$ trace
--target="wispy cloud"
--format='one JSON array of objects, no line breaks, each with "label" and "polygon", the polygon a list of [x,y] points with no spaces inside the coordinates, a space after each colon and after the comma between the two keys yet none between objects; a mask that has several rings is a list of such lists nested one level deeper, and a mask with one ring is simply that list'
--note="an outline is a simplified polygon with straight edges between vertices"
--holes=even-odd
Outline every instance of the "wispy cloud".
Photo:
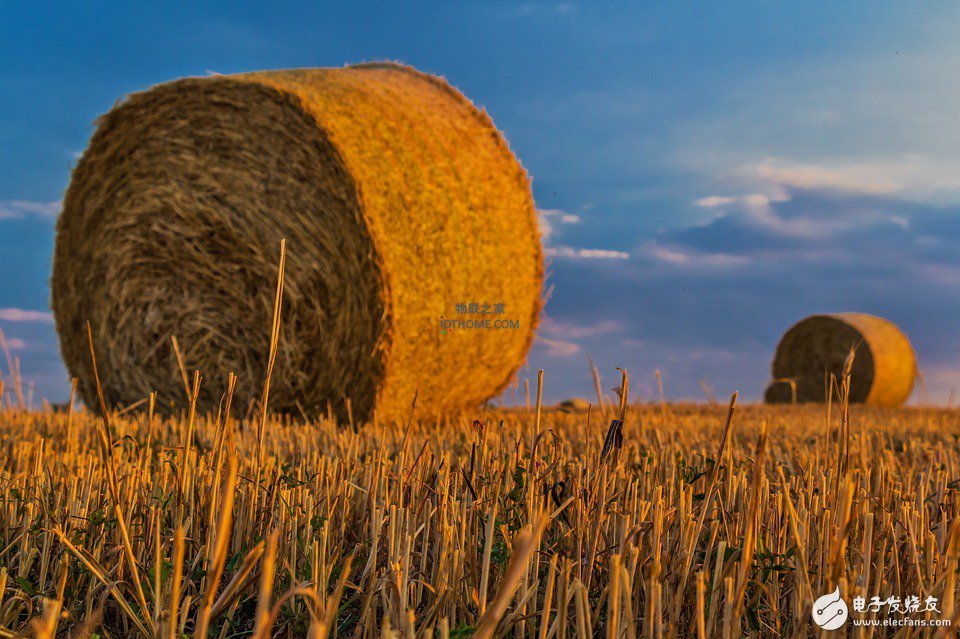
[{"label": "wispy cloud", "polygon": [[536,341],[546,346],[547,354],[556,357],[569,357],[577,354],[581,352],[581,348],[579,344],[573,342],[548,338],[538,335]]},{"label": "wispy cloud", "polygon": [[902,225],[906,218],[878,213],[870,207],[847,207],[841,215],[824,216],[815,211],[793,211],[787,214],[777,205],[790,202],[797,193],[814,193],[823,198],[881,198],[894,196],[904,190],[905,183],[896,179],[890,167],[862,164],[834,166],[796,163],[780,160],[768,159],[762,162],[744,165],[733,176],[726,178],[734,189],[738,184],[747,192],[737,195],[710,195],[694,200],[699,207],[717,211],[721,217],[735,216],[744,224],[756,227],[774,236],[802,239],[822,239],[829,235],[881,221],[894,221]]},{"label": "wispy cloud", "polygon": [[582,220],[580,216],[558,209],[541,209],[537,211],[541,237],[545,246],[544,254],[549,257],[565,259],[629,259],[629,254],[622,251],[592,248],[581,248],[561,244],[551,245],[551,241],[555,239],[562,234],[561,227],[580,224]]},{"label": "wispy cloud", "polygon": [[566,246],[545,247],[544,254],[549,257],[569,259],[586,259],[617,260],[629,260],[630,254],[622,251],[602,249],[592,249],[578,248]]},{"label": "wispy cloud", "polygon": [[883,196],[894,196],[921,202],[953,202],[960,196],[960,162],[951,157],[941,158],[915,153],[911,153],[850,161],[840,161],[829,159],[817,161],[799,161],[787,158],[770,158],[742,164],[730,178],[748,185],[755,185],[759,190],[779,192],[786,190],[812,190],[825,193]]},{"label": "wispy cloud", "polygon": [[539,227],[541,236],[545,241],[552,236],[560,225],[580,224],[581,218],[575,214],[571,214],[559,209],[538,209],[537,212]]},{"label": "wispy cloud", "polygon": [[603,320],[591,323],[578,323],[559,321],[544,314],[539,325],[536,341],[546,347],[546,355],[554,357],[568,357],[584,352],[580,341],[619,332],[624,328],[620,322],[612,320]]},{"label": "wispy cloud", "polygon": [[0,308],[0,321],[17,322],[48,323],[53,323],[53,318],[52,313],[43,311],[27,310],[16,308]]},{"label": "wispy cloud", "polygon": [[721,196],[715,195],[701,198],[695,201],[696,205],[706,208],[715,208],[730,204],[738,200],[738,198],[730,196]]},{"label": "wispy cloud", "polygon": [[5,219],[17,219],[32,216],[44,218],[55,219],[59,213],[62,207],[61,202],[38,202],[19,200],[0,200],[0,220]]},{"label": "wispy cloud", "polygon": [[819,164],[801,163],[779,160],[769,160],[753,165],[743,166],[742,173],[749,178],[754,178],[762,182],[777,186],[876,195],[888,195],[902,191],[911,171],[899,158],[897,162],[848,163],[844,164]]},{"label": "wispy cloud", "polygon": [[711,209],[722,209],[729,208],[729,205],[739,204],[752,209],[764,209],[769,206],[772,202],[780,202],[789,201],[790,197],[789,193],[782,189],[778,189],[775,193],[771,194],[757,193],[750,193],[745,195],[733,196],[710,196],[698,199],[694,203],[701,207]]},{"label": "wispy cloud", "polygon": [[643,247],[642,252],[653,260],[674,265],[695,268],[718,268],[738,266],[742,266],[750,263],[750,259],[745,256],[719,252],[704,252],[688,247],[657,242],[652,242]]},{"label": "wispy cloud", "polygon": [[540,326],[541,331],[555,337],[562,337],[566,339],[578,339],[613,333],[622,330],[622,323],[612,320],[603,320],[593,323],[573,323],[558,320],[548,316],[543,316]]},{"label": "wispy cloud", "polygon": [[[741,195],[713,195],[702,197],[693,202],[698,206],[716,213],[714,219],[701,224],[701,228],[735,224],[769,236],[802,240],[826,240],[842,232],[892,224],[907,228],[910,222],[909,217],[890,210],[893,202],[900,206],[909,201],[900,191],[904,186],[891,181],[870,180],[866,175],[858,176],[854,166],[850,170],[811,165],[775,165],[768,163],[742,169],[739,179],[731,179],[731,188],[739,184],[749,190]],[[820,202],[820,208],[810,207],[811,199]]]}]

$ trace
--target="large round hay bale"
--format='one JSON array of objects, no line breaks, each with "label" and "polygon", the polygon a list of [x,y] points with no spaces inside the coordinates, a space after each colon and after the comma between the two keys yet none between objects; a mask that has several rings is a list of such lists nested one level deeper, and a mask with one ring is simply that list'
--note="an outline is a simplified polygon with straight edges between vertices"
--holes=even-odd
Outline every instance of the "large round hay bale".
[{"label": "large round hay bale", "polygon": [[907,337],[895,324],[882,318],[862,313],[841,313],[810,316],[791,327],[780,340],[772,364],[773,383],[766,389],[765,400],[771,403],[792,402],[795,385],[796,400],[800,402],[826,401],[827,380],[831,374],[840,381],[846,360],[852,348],[856,348],[851,374],[850,402],[879,406],[896,407],[904,403],[910,396],[916,375],[915,354]]},{"label": "large round hay bale", "polygon": [[[162,405],[183,405],[184,389],[171,339],[178,338],[186,370],[199,369],[205,377],[200,407],[215,407],[231,370],[239,376],[235,404],[256,401],[264,380],[281,238],[288,240],[281,335],[270,397],[271,409],[325,413],[329,405],[343,418],[348,397],[354,418],[365,419],[374,408],[382,418],[405,417],[418,389],[418,409],[428,413],[464,408],[496,395],[507,384],[529,350],[541,305],[542,257],[529,179],[488,116],[443,80],[397,64],[377,63],[334,69],[304,69],[182,79],[131,96],[100,119],[91,143],[75,168],[58,225],[52,281],[52,301],[63,357],[88,405],[96,399],[84,322],[91,322],[104,394],[109,404],[130,404],[157,390]],[[440,330],[440,316],[450,319],[515,321],[506,328]]]}]

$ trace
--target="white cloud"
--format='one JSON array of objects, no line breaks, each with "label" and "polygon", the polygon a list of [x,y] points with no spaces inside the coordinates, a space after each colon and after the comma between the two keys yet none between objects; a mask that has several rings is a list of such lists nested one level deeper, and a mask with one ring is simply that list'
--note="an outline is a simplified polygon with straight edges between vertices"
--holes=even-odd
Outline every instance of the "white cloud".
[{"label": "white cloud", "polygon": [[[701,207],[722,210],[715,219],[735,215],[751,225],[778,237],[809,240],[824,239],[836,233],[880,223],[889,223],[908,229],[911,219],[902,215],[891,215],[871,206],[851,207],[841,215],[824,215],[817,211],[786,216],[779,213],[775,205],[791,201],[791,190],[804,190],[853,196],[891,196],[904,188],[902,184],[889,180],[883,180],[880,168],[872,175],[865,165],[834,167],[807,164],[803,165],[768,159],[761,163],[742,166],[737,177],[726,177],[732,184],[744,187],[745,194],[733,196],[706,196],[694,202]],[[683,261],[662,251],[658,257],[667,261]]]},{"label": "white cloud", "polygon": [[889,218],[890,222],[897,225],[904,229],[910,229],[910,218],[903,216],[898,215],[894,215]]},{"label": "white cloud", "polygon": [[577,324],[559,321],[544,315],[539,326],[542,331],[556,337],[562,337],[566,339],[578,339],[617,332],[622,329],[622,323],[612,320],[604,320],[591,324]]},{"label": "white cloud", "polygon": [[737,197],[721,196],[715,196],[717,195],[701,198],[695,201],[696,205],[706,208],[714,208],[733,203],[738,199]]},{"label": "white cloud", "polygon": [[5,219],[15,219],[32,216],[55,219],[59,214],[62,207],[61,202],[36,202],[20,200],[6,200],[0,202],[0,220]]},{"label": "white cloud", "polygon": [[769,206],[773,202],[785,202],[790,200],[789,194],[785,191],[781,189],[768,194],[760,193],[751,193],[746,195],[734,196],[710,196],[699,199],[695,203],[699,206],[706,208],[717,208],[736,203],[742,204],[752,208],[760,208]]},{"label": "white cloud", "polygon": [[777,187],[768,194],[762,193],[753,193],[737,196],[709,196],[697,200],[696,204],[705,208],[736,208],[760,225],[768,227],[787,235],[800,235],[805,236],[810,231],[801,224],[791,224],[777,216],[771,205],[775,203],[790,201],[790,195],[778,185]]},{"label": "white cloud", "polygon": [[556,231],[556,226],[560,225],[577,224],[581,222],[581,218],[577,215],[571,214],[559,209],[538,209],[537,211],[540,233],[545,242]]},{"label": "white cloud", "polygon": [[582,352],[582,346],[574,340],[593,337],[621,331],[623,327],[620,322],[611,320],[603,320],[590,324],[581,324],[558,321],[544,314],[537,332],[536,341],[546,347],[546,353],[551,356],[560,357],[569,357]]},{"label": "white cloud", "polygon": [[749,258],[739,255],[734,255],[727,253],[705,253],[686,247],[672,246],[659,243],[651,243],[642,248],[643,253],[657,261],[679,266],[694,267],[707,267],[714,268],[740,266],[750,263]]},{"label": "white cloud", "polygon": [[546,247],[544,250],[545,256],[568,259],[608,259],[625,260],[630,258],[629,253],[621,251],[601,249],[591,249],[577,248],[566,246],[557,246],[553,247]]},{"label": "white cloud", "polygon": [[577,248],[563,245],[549,246],[550,240],[556,235],[558,226],[579,224],[583,220],[577,215],[568,213],[559,209],[539,209],[537,212],[541,237],[545,245],[544,254],[549,257],[572,259],[628,259],[630,254],[620,251],[601,249],[593,249]]},{"label": "white cloud", "polygon": [[690,253],[658,244],[652,244],[646,249],[649,255],[659,261],[677,264],[684,264],[690,261]]},{"label": "white cloud", "polygon": [[916,202],[955,203],[960,197],[960,161],[952,157],[942,158],[920,153],[875,156],[868,160],[840,161],[829,159],[803,162],[781,157],[743,163],[734,175],[727,175],[726,179],[751,188],[785,191],[791,189],[874,196],[895,196]]},{"label": "white cloud", "polygon": [[538,335],[536,341],[546,346],[548,355],[560,357],[569,357],[577,354],[581,352],[581,347],[576,343],[567,341],[551,339]]},{"label": "white cloud", "polygon": [[761,181],[775,186],[817,190],[829,190],[861,194],[878,195],[888,195],[904,190],[903,178],[907,177],[903,164],[863,163],[830,166],[818,164],[801,164],[773,161],[745,167],[743,172],[749,177],[754,177]]},{"label": "white cloud", "polygon": [[53,318],[52,313],[41,311],[26,310],[17,308],[0,308],[0,320],[12,322],[25,322],[48,323],[53,323]]},{"label": "white cloud", "polygon": [[729,195],[708,195],[694,200],[694,205],[709,209],[720,208],[743,201],[748,197],[764,196],[773,202],[789,200],[792,191],[812,191],[845,195],[892,196],[916,202],[954,204],[960,197],[960,161],[952,158],[943,159],[921,154],[886,155],[863,160],[844,161],[829,158],[803,161],[783,156],[758,159],[744,159],[740,153],[716,154],[701,160],[684,160],[689,167],[707,176],[715,188],[742,193]]},{"label": "white cloud", "polygon": [[801,239],[814,239],[825,236],[830,231],[849,227],[849,221],[837,219],[826,221],[806,216],[802,216],[787,218],[781,217],[771,205],[772,200],[766,196],[755,194],[743,198],[744,205],[744,217],[754,224],[777,236]]}]

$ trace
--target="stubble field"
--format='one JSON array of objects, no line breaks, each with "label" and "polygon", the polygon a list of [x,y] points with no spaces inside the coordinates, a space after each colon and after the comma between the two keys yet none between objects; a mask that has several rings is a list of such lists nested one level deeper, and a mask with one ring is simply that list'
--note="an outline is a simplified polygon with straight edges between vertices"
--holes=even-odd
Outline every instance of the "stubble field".
[{"label": "stubble field", "polygon": [[[955,595],[960,539],[960,412],[934,409],[879,410],[842,406],[630,405],[618,429],[615,410],[496,410],[409,424],[366,424],[353,429],[322,420],[193,416],[187,405],[180,416],[167,419],[142,408],[125,413],[22,411],[13,403],[0,411],[0,637],[333,637],[660,637],[817,636],[810,612],[814,600],[838,587],[845,597],[935,596],[940,613],[913,613],[915,619],[959,621]],[[846,627],[849,636],[949,636],[948,628]]]}]

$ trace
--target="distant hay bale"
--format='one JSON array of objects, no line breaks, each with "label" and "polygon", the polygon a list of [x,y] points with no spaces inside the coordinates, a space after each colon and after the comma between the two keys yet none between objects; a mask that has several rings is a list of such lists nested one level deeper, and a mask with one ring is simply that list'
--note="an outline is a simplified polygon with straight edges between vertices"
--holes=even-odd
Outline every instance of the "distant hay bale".
[{"label": "distant hay bale", "polygon": [[852,369],[850,397],[851,402],[890,407],[900,406],[908,399],[912,391],[916,375],[916,361],[914,352],[906,335],[890,321],[860,312],[810,316],[791,327],[780,340],[772,364],[773,383],[766,389],[765,398],[769,404],[793,401],[794,385],[797,402],[825,401],[828,375],[834,375],[840,381],[845,361],[852,347],[857,347]]},{"label": "distant hay bale", "polygon": [[590,409],[591,405],[589,401],[583,398],[577,397],[573,397],[565,400],[559,403],[557,407],[558,411],[567,413],[586,411]]},{"label": "distant hay bale", "polygon": [[[104,116],[75,170],[58,224],[52,283],[52,304],[64,359],[88,405],[97,401],[84,323],[91,322],[103,389],[109,405],[130,404],[157,390],[163,406],[183,406],[184,383],[170,338],[177,337],[187,372],[198,368],[204,376],[200,408],[216,408],[230,371],[239,375],[235,404],[245,408],[258,397],[265,375],[280,239],[288,240],[281,337],[270,397],[271,409],[325,414],[329,405],[343,419],[349,398],[353,417],[405,418],[416,391],[418,412],[431,414],[475,405],[501,392],[526,356],[538,321],[543,265],[529,179],[488,116],[443,80],[394,63],[375,63],[335,69],[284,70],[177,80],[131,96]],[[441,316],[455,320],[514,320],[508,327],[441,329]]]}]

